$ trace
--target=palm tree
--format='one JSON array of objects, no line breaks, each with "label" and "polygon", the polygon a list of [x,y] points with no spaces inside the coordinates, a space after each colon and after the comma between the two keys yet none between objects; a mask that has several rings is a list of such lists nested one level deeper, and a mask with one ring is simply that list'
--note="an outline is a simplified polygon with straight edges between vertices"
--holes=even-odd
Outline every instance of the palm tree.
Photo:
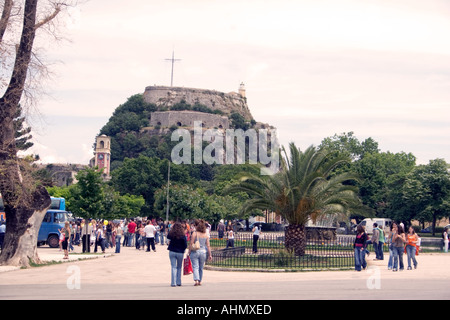
[{"label": "palm tree", "polygon": [[304,255],[306,247],[306,236],[305,227],[310,218],[313,222],[326,215],[341,213],[347,213],[349,209],[359,207],[361,203],[357,195],[357,188],[347,182],[357,180],[357,176],[351,172],[337,173],[334,169],[350,159],[333,154],[326,149],[318,149],[312,146],[301,152],[294,143],[290,143],[290,160],[283,147],[284,156],[281,160],[280,170],[273,175],[264,175],[244,174],[237,183],[231,186],[226,192],[247,192],[251,198],[245,202],[242,209],[244,213],[254,209],[271,210],[282,216],[289,224],[286,230],[285,239],[285,247],[289,250],[294,251],[296,255]]}]

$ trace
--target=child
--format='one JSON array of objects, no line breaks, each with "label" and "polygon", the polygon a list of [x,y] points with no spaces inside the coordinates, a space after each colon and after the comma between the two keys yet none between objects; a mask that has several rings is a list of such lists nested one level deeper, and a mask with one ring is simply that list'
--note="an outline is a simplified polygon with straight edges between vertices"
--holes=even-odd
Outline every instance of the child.
[{"label": "child", "polygon": [[62,251],[62,243],[65,239],[64,230],[64,228],[63,228],[59,230],[60,234],[59,239],[59,251]]}]

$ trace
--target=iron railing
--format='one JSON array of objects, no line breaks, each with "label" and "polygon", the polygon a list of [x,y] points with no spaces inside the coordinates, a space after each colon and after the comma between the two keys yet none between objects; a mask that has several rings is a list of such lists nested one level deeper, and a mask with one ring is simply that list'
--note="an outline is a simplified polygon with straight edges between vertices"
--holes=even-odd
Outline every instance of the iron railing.
[{"label": "iron railing", "polygon": [[212,249],[212,261],[207,262],[209,266],[232,268],[267,269],[315,270],[326,269],[349,269],[354,268],[354,250],[353,248],[354,236],[339,236],[334,240],[316,240],[308,239],[304,256],[296,256],[285,249],[283,232],[266,232],[261,235],[257,243],[257,252],[253,253],[253,235],[249,232],[242,232],[235,234],[234,245],[236,249],[226,250],[227,239],[219,239],[216,232],[212,232],[210,242]]}]

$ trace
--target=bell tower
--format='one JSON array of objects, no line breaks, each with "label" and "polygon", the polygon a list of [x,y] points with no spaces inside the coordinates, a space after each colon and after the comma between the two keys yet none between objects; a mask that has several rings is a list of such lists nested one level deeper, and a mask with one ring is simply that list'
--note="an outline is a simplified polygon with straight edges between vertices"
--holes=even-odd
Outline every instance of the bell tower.
[{"label": "bell tower", "polygon": [[96,137],[96,141],[94,153],[95,157],[93,158],[95,159],[94,166],[98,167],[99,170],[103,168],[103,174],[107,179],[110,175],[110,170],[111,148],[111,138],[103,134]]}]

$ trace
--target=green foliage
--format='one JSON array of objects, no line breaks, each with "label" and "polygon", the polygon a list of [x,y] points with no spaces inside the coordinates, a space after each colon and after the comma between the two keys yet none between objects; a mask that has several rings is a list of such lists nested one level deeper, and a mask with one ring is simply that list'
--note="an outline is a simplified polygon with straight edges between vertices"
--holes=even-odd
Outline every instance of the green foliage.
[{"label": "green foliage", "polygon": [[392,201],[396,206],[392,213],[395,218],[399,220],[409,221],[415,219],[422,222],[429,221],[433,222],[434,227],[437,220],[450,216],[450,174],[447,168],[448,164],[442,159],[436,159],[431,161],[426,165],[419,165],[409,172],[404,178],[393,198]]},{"label": "green foliage", "polygon": [[[129,194],[143,197],[145,203],[140,213],[141,216],[148,216],[153,214],[154,195],[156,190],[167,184],[168,165],[168,161],[157,158],[152,158],[141,155],[134,159],[126,158],[121,165],[112,172],[111,185],[121,194]],[[194,186],[198,183],[191,175],[189,171],[189,166],[171,164],[170,179],[172,183],[187,184]]]},{"label": "green foliage", "polygon": [[130,195],[129,194],[121,195],[110,186],[105,183],[101,178],[101,173],[93,169],[85,169],[77,174],[78,183],[67,187],[47,187],[47,190],[51,196],[65,198],[67,210],[73,212],[75,216],[84,218],[107,219],[111,220],[137,216],[145,202],[144,198],[140,196]]},{"label": "green foliage", "polygon": [[250,128],[250,124],[246,122],[244,117],[240,114],[235,112],[230,115],[231,125],[231,127],[235,129],[243,129],[244,131]]},{"label": "green foliage", "polygon": [[342,184],[349,180],[353,180],[357,177],[350,173],[343,173],[330,176],[332,170],[345,161],[345,157],[341,158],[333,157],[326,149],[318,150],[312,146],[302,152],[291,142],[290,147],[290,160],[286,156],[283,160],[281,170],[272,176],[263,176],[251,174],[242,177],[240,181],[227,189],[228,193],[245,192],[251,197],[244,204],[243,211],[257,209],[264,210],[269,209],[279,214],[291,224],[296,225],[305,225],[309,219],[317,219],[323,215],[337,213],[346,213],[349,208],[355,209],[360,207],[354,186]]},{"label": "green foliage", "polygon": [[95,168],[88,168],[81,171],[75,176],[78,182],[72,190],[70,204],[71,202],[71,211],[77,216],[84,218],[91,218],[98,219],[103,217],[104,210],[103,207],[103,189],[102,187],[103,183],[101,177],[101,172],[96,171]]},{"label": "green foliage", "polygon": [[17,108],[17,110],[14,120],[13,118],[13,123],[15,132],[16,146],[17,150],[24,151],[28,149],[34,145],[35,144],[30,141],[32,137],[33,136],[29,133],[31,132],[31,127],[24,127],[25,122],[25,118],[22,114],[22,108],[20,104]]},{"label": "green foliage", "polygon": [[218,110],[214,110],[204,105],[196,103],[195,105],[191,105],[185,102],[187,101],[183,100],[182,100],[178,103],[177,103],[170,107],[171,112],[172,111],[196,111],[206,113],[217,114],[221,115],[225,114],[222,111]]},{"label": "green foliage", "polygon": [[[204,219],[211,222],[216,222],[223,218],[228,219],[232,219],[237,218],[237,214],[239,209],[240,204],[235,198],[228,196],[208,195],[202,188],[194,188],[188,185],[170,185],[169,190],[169,219],[177,220],[194,219]],[[167,208],[167,186],[156,190],[155,195],[154,212],[161,217],[165,217]]]}]

